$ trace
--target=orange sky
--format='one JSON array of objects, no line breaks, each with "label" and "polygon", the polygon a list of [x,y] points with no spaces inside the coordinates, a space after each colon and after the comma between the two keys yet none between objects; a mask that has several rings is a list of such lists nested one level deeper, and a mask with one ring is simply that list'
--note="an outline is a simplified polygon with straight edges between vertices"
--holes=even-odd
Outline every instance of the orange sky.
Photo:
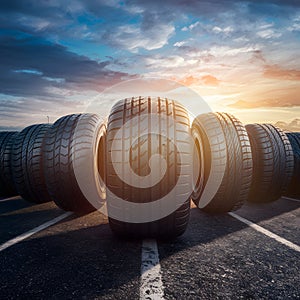
[{"label": "orange sky", "polygon": [[[125,95],[117,89],[113,94],[110,88],[121,82],[132,89],[126,92],[126,96],[139,96],[158,95],[162,97],[173,96],[194,113],[205,109],[201,99],[213,110],[233,113],[245,123],[283,121],[287,123],[300,118],[300,2],[272,0],[256,1],[236,0],[216,1],[155,1],[78,1],[67,3],[59,0],[54,2],[29,0],[30,5],[25,5],[20,2],[13,5],[1,4],[0,16],[4,27],[0,30],[0,121],[0,130],[20,129],[28,124],[46,122],[49,116],[51,123],[64,114],[88,111],[92,108],[100,115],[105,118],[114,102]],[[149,91],[142,83],[141,87],[126,83],[133,79],[150,77],[171,80],[184,85],[186,89],[177,87],[172,93],[170,86],[162,87],[156,82]],[[191,88],[196,94],[190,93]]]}]

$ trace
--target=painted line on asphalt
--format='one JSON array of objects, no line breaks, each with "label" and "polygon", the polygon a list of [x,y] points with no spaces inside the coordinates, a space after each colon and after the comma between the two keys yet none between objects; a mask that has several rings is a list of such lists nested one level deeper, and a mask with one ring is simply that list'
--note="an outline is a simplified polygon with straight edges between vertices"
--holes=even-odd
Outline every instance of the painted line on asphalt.
[{"label": "painted line on asphalt", "polygon": [[141,275],[140,296],[140,300],[149,300],[156,299],[154,300],[164,299],[164,290],[162,280],[158,249],[156,240],[152,239],[144,239],[142,245],[142,254]]},{"label": "painted line on asphalt", "polygon": [[12,239],[0,245],[0,252],[22,241],[39,232],[55,224],[72,215],[74,213],[72,212],[67,212],[63,214],[39,226]]},{"label": "painted line on asphalt", "polygon": [[20,196],[15,196],[13,197],[6,198],[4,199],[0,199],[0,202],[4,202],[12,200],[22,199],[21,198]]},{"label": "painted line on asphalt", "polygon": [[287,197],[282,197],[282,199],[284,199],[296,202],[300,202],[300,199],[298,199]]},{"label": "painted line on asphalt", "polygon": [[247,225],[253,229],[283,244],[296,251],[300,252],[300,246],[297,245],[283,238],[276,234],[250,221],[234,213],[230,212],[228,214],[231,216]]}]

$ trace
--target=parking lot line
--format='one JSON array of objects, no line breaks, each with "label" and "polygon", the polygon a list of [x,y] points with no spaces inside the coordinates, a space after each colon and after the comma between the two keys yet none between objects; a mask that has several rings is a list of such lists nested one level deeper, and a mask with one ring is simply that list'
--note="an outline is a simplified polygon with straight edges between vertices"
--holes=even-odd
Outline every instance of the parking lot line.
[{"label": "parking lot line", "polygon": [[161,275],[161,267],[160,265],[157,244],[156,240],[152,239],[144,239],[142,246],[142,254],[141,275],[140,298],[142,300],[148,299],[146,300],[156,299],[156,300],[160,299],[164,299],[164,292],[162,280]]},{"label": "parking lot line", "polygon": [[16,244],[41,231],[51,226],[68,217],[72,215],[74,213],[72,212],[67,212],[63,214],[39,226],[12,239],[0,245],[0,252]]},{"label": "parking lot line", "polygon": [[21,198],[20,196],[13,196],[15,197],[3,198],[5,199],[0,199],[0,202],[4,202],[12,200],[22,199]]},{"label": "parking lot line", "polygon": [[300,202],[300,199],[291,198],[289,197],[281,197],[284,199],[297,202]]},{"label": "parking lot line", "polygon": [[238,220],[242,222],[255,230],[281,243],[298,252],[300,252],[300,246],[297,245],[277,235],[266,229],[234,213],[230,212],[228,214]]}]

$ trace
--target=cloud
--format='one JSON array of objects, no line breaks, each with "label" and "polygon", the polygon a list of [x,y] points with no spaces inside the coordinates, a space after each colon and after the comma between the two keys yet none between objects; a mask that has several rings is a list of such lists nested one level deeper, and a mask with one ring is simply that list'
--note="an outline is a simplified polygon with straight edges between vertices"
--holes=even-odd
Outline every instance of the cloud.
[{"label": "cloud", "polygon": [[295,118],[297,119],[294,119],[290,122],[279,121],[275,123],[275,127],[276,126],[280,128],[285,131],[296,132],[300,132],[300,120],[299,118]]},{"label": "cloud", "polygon": [[220,82],[217,78],[211,75],[206,75],[202,77],[202,81],[205,83],[203,84],[215,86],[219,84]]},{"label": "cloud", "polygon": [[58,89],[65,89],[71,91],[77,91],[81,89],[101,91],[105,86],[121,80],[129,75],[125,73],[113,71],[109,70],[109,61],[98,62],[72,52],[60,45],[48,42],[42,39],[33,37],[20,38],[10,37],[0,37],[1,46],[0,51],[0,93],[15,96],[51,96],[53,90]]},{"label": "cloud", "polygon": [[[31,96],[32,97],[3,97],[0,102],[1,103],[0,116],[2,130],[11,127],[15,127],[15,129],[22,128],[31,124],[46,123],[48,122],[48,115],[50,119],[50,123],[52,123],[60,117],[67,114],[88,112],[92,113],[96,113],[103,118],[108,114],[109,103],[103,103],[102,99],[97,98],[95,94],[91,94],[84,91],[80,93],[66,97],[59,98],[55,96],[47,98],[43,97],[43,98]],[[90,101],[94,99],[101,101],[97,107],[90,108]]]},{"label": "cloud", "polygon": [[179,81],[185,85],[189,86],[194,85],[202,85],[215,86],[219,85],[220,81],[215,77],[211,75],[203,75],[205,76],[198,77],[192,76],[188,76],[181,80]]},{"label": "cloud", "polygon": [[161,48],[167,44],[169,39],[175,30],[174,26],[170,24],[158,23],[152,26],[142,28],[135,25],[123,25],[116,28],[113,28],[105,33],[102,38],[109,44],[113,46],[129,50],[135,52],[140,48],[148,50],[152,50]]},{"label": "cloud", "polygon": [[102,40],[116,47],[120,47],[135,52],[140,48],[142,49],[151,50],[159,49],[168,44],[169,40],[174,33],[175,32],[175,28],[171,19],[172,13],[165,15],[159,10],[145,10],[140,13],[140,22],[134,22],[134,24],[128,24],[115,27],[107,30],[103,35]]},{"label": "cloud", "polygon": [[268,78],[272,78],[284,80],[299,81],[300,81],[300,70],[292,69],[285,69],[281,67],[278,65],[265,65],[264,70],[264,76]]},{"label": "cloud", "polygon": [[190,31],[197,27],[198,26],[202,24],[198,21],[196,22],[191,24],[191,25],[183,27],[182,30],[183,31]]},{"label": "cloud", "polygon": [[153,55],[155,56],[149,56],[144,59],[144,60],[146,64],[147,68],[158,69],[162,69],[175,68],[184,67],[189,63],[181,56],[174,55],[172,56],[166,57],[158,55]]},{"label": "cloud", "polygon": [[[13,0],[10,4],[6,3],[1,7],[0,20],[5,29],[25,32],[36,35],[37,34],[45,35],[49,38],[56,41],[63,38],[73,38],[95,43],[105,44],[116,48],[120,48],[135,52],[139,48],[150,50],[158,49],[166,45],[174,30],[172,13],[166,14],[161,13],[158,9],[153,10],[139,9],[129,4],[124,5],[121,1],[110,1],[106,0],[96,1],[82,1],[78,0],[67,3],[61,0],[51,1],[44,1],[30,0],[25,4]],[[139,17],[139,21],[132,24],[131,19],[135,15]]]},{"label": "cloud", "polygon": [[181,41],[174,43],[173,46],[176,47],[180,47],[184,46],[187,42],[188,41]]},{"label": "cloud", "polygon": [[51,118],[51,122],[63,115],[71,113],[85,111],[85,107],[88,101],[98,93],[103,91],[108,86],[136,76],[120,71],[114,71],[110,69],[111,64],[111,60],[101,61],[93,60],[85,56],[79,55],[58,44],[51,42],[39,37],[30,36],[16,37],[0,36],[0,42],[2,46],[0,48],[0,103],[1,107],[0,114],[1,124],[2,128],[9,128],[13,123],[16,128],[23,127],[34,122],[37,123],[44,123],[48,114]]},{"label": "cloud", "polygon": [[267,30],[264,30],[257,32],[257,36],[259,36],[261,38],[265,39],[278,38],[282,36],[282,33],[278,32],[273,31],[275,30],[269,29],[265,29]]},{"label": "cloud", "polygon": [[294,23],[286,29],[288,29],[288,31],[295,32],[300,31],[300,18],[298,19],[296,19]]},{"label": "cloud", "polygon": [[217,26],[214,26],[212,29],[212,31],[216,33],[220,33],[229,34],[234,31],[233,27],[232,26],[228,26],[224,28],[221,28]]},{"label": "cloud", "polygon": [[0,98],[7,100],[1,103],[3,121],[7,116],[16,114],[22,118],[28,118],[29,110],[37,116],[42,109],[53,111],[55,105],[61,108],[60,112],[65,113],[74,107],[79,110],[83,101],[91,91],[97,93],[107,86],[131,77],[136,73],[183,80],[187,84],[200,87],[209,93],[217,93],[221,100],[222,95],[239,94],[233,99],[244,99],[245,103],[237,101],[233,105],[246,108],[294,106],[298,104],[299,58],[299,1],[264,0],[260,1],[232,0],[221,1],[213,0],[187,0],[179,1],[167,0],[89,1],[77,0],[67,3],[63,0],[45,1],[30,0],[26,2],[12,0],[1,3],[0,20],[2,26],[0,56]]},{"label": "cloud", "polygon": [[239,100],[233,103],[228,105],[228,107],[236,108],[241,109],[253,109],[257,108],[286,107],[293,107],[300,106],[299,96],[295,95],[294,98],[288,99],[281,98],[279,99],[260,99],[256,101],[249,101]]},{"label": "cloud", "polygon": [[[123,3],[131,7],[135,7],[140,12],[158,10],[167,17],[171,18],[174,20],[179,19],[180,15],[185,14],[197,17],[206,17],[216,21],[221,15],[227,19],[229,18],[233,20],[238,18],[239,21],[243,17],[240,13],[247,11],[253,16],[257,16],[270,15],[274,16],[280,14],[280,16],[291,15],[294,13],[294,9],[300,7],[300,2],[295,0],[289,0],[285,1],[277,0],[270,0],[256,1],[242,0],[238,1],[232,0],[221,1],[215,0],[187,0],[179,1],[167,0],[163,1],[159,0],[154,0],[150,1],[146,0],[128,0]],[[183,27],[183,31],[189,31],[199,26],[198,19],[191,24]],[[251,17],[252,21],[255,18]]]}]

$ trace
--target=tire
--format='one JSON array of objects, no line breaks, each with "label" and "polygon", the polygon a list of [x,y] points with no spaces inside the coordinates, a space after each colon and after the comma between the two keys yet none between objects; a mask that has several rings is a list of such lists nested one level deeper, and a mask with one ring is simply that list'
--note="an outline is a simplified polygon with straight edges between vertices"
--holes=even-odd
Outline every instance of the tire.
[{"label": "tire", "polygon": [[18,133],[16,132],[1,132],[0,135],[0,196],[4,197],[8,197],[17,195],[17,193],[15,189],[14,188],[12,176],[11,160],[12,146],[14,139],[17,137]]},{"label": "tire", "polygon": [[193,190],[192,199],[197,207],[208,213],[223,213],[235,210],[241,207],[248,197],[251,182],[252,172],[252,157],[249,139],[245,128],[240,121],[230,114],[224,113],[208,113],[200,115],[193,121],[192,128],[192,132],[200,160],[202,162],[196,183]]},{"label": "tire", "polygon": [[[122,100],[115,104],[111,111],[108,121],[107,134],[107,175],[106,179],[108,194],[107,201],[110,227],[115,234],[123,237],[138,238],[147,237],[167,239],[176,237],[184,233],[188,223],[190,211],[191,175],[187,170],[192,165],[192,143],[188,113],[179,103],[171,100],[159,98],[144,98],[143,97]],[[148,165],[156,153],[165,157],[166,169],[163,175],[161,166],[157,167],[160,181],[145,188],[127,183],[134,182],[134,176],[138,175],[141,178],[149,175],[156,179]],[[158,201],[163,201],[168,195],[172,197],[171,210],[152,220],[148,219],[153,212],[154,216],[157,211],[155,206]],[[141,204],[149,205],[149,210],[145,210],[146,219],[139,219],[138,212],[126,209],[126,205],[132,204],[139,208]],[[178,149],[186,148],[186,154],[190,161],[184,168]],[[121,175],[115,169],[112,158],[113,150],[120,154],[117,162],[121,170]],[[133,216],[133,221],[114,217],[113,209],[117,215],[124,217],[130,212]],[[125,163],[128,156],[132,173],[128,172],[129,167]],[[167,202],[161,202],[161,214]],[[158,131],[155,135],[150,128],[156,127]],[[153,114],[157,119],[157,123],[150,118]],[[179,176],[186,170],[185,178]],[[114,204],[116,199],[121,199],[118,203]],[[117,148],[112,148],[115,141]],[[117,132],[122,132],[118,138]],[[125,177],[129,182],[123,182]],[[126,149],[129,144],[130,150]]]},{"label": "tire", "polygon": [[16,190],[21,197],[26,200],[33,203],[44,203],[52,200],[47,190],[43,170],[43,143],[46,134],[51,125],[46,124],[30,125],[22,130],[15,139],[13,144],[11,161],[13,181]]},{"label": "tire", "polygon": [[286,133],[291,144],[293,150],[294,160],[294,168],[292,178],[289,186],[288,187],[287,191],[285,194],[286,196],[300,199],[300,184],[299,186],[300,178],[300,133]]},{"label": "tire", "polygon": [[59,208],[68,211],[72,211],[79,214],[90,212],[101,207],[106,196],[105,189],[101,177],[104,167],[104,158],[99,154],[104,152],[99,149],[105,145],[106,131],[106,125],[94,114],[72,114],[58,119],[47,132],[44,145],[44,173],[46,180],[47,189],[51,197]]},{"label": "tire", "polygon": [[254,164],[253,169],[253,177],[249,197],[250,202],[262,203],[275,201],[281,197],[286,190],[290,182],[292,175],[294,163],[292,148],[287,136],[282,130],[270,124],[251,124],[246,126],[247,131],[249,136],[253,155],[253,160]]}]

